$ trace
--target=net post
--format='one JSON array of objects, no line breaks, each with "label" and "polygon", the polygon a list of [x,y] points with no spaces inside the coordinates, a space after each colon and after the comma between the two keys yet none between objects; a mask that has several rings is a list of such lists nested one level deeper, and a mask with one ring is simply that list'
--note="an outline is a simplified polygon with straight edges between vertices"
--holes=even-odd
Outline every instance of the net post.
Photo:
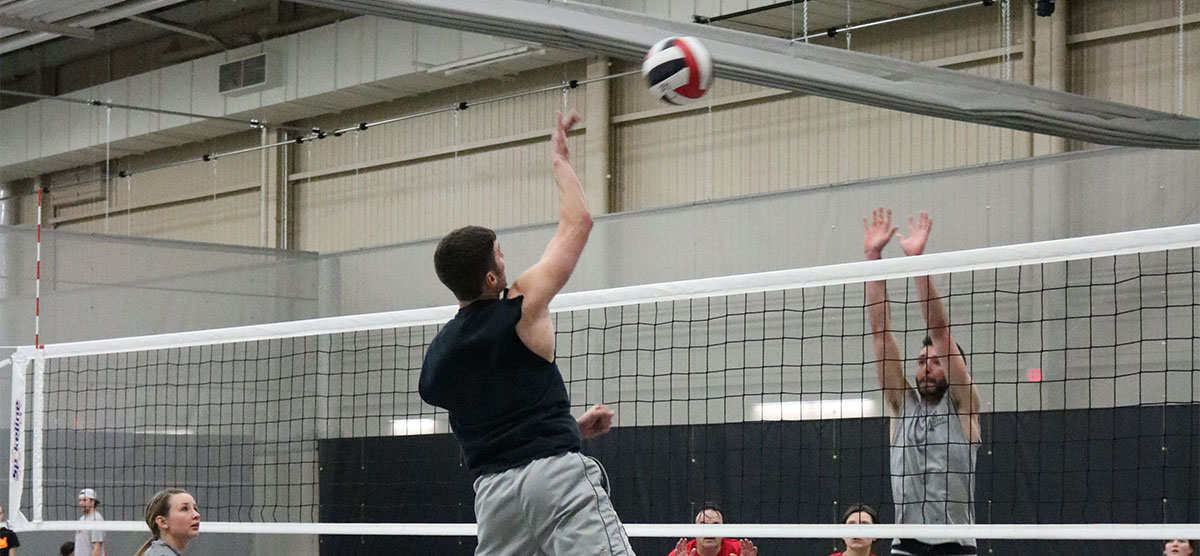
[{"label": "net post", "polygon": [[26,520],[21,510],[21,501],[24,483],[24,446],[22,442],[27,422],[25,414],[26,401],[25,396],[26,383],[25,378],[29,362],[28,356],[19,351],[8,360],[0,361],[0,367],[11,365],[10,431],[8,493],[7,505],[9,520],[14,525],[23,524]]},{"label": "net post", "polygon": [[45,393],[44,386],[45,357],[42,349],[38,348],[34,353],[33,363],[34,397],[33,424],[32,478],[32,520],[36,522],[44,520],[44,494],[43,490],[44,470],[43,460],[44,448]]}]

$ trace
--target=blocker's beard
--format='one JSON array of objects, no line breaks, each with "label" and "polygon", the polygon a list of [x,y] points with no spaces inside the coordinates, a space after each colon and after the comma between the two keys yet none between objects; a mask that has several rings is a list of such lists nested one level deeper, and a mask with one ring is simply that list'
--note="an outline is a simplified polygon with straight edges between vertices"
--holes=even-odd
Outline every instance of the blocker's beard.
[{"label": "blocker's beard", "polygon": [[938,403],[948,390],[948,382],[944,377],[935,381],[928,379],[920,381],[918,385],[919,394],[924,402],[931,403]]}]

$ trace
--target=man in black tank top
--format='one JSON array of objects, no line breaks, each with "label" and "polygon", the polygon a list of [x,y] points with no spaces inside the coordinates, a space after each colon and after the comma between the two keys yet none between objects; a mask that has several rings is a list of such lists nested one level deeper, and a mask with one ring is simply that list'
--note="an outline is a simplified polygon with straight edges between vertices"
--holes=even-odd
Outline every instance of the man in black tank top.
[{"label": "man in black tank top", "polygon": [[546,554],[555,555],[633,555],[628,539],[606,493],[607,477],[597,461],[580,454],[582,440],[608,433],[614,412],[603,405],[593,407],[577,420],[571,416],[569,399],[554,355],[554,330],[548,305],[569,279],[586,244],[592,225],[581,184],[570,165],[566,134],[579,119],[574,110],[566,118],[560,113],[551,140],[551,161],[560,196],[558,228],[539,262],[520,275],[510,288],[506,281],[504,257],[493,231],[474,225],[454,230],[439,242],[434,259],[437,275],[459,300],[460,311],[435,337],[426,352],[418,389],[424,402],[448,410],[451,427],[475,479],[478,556]]}]

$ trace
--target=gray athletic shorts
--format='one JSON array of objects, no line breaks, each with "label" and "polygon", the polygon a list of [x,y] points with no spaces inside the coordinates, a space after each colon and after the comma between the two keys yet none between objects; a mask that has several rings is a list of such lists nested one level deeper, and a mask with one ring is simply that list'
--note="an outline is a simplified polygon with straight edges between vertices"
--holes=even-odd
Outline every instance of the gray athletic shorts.
[{"label": "gray athletic shorts", "polygon": [[478,545],[475,556],[528,556],[539,555],[562,556],[635,556],[606,490],[607,478],[600,464],[594,459],[579,453],[568,453],[535,460],[524,466],[478,477],[474,482],[476,515],[478,526]]}]

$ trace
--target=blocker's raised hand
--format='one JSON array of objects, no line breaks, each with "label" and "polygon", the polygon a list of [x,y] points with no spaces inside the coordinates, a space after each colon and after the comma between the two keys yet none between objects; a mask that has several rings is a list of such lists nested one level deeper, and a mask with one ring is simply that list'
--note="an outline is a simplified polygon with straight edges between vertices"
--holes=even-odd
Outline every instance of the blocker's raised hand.
[{"label": "blocker's raised hand", "polygon": [[902,235],[898,236],[899,244],[906,255],[912,256],[922,254],[926,245],[932,226],[932,221],[927,212],[920,212],[916,220],[911,217],[909,219],[909,232],[907,236]]},{"label": "blocker's raised hand", "polygon": [[881,257],[882,250],[887,244],[898,228],[891,226],[891,210],[879,207],[872,212],[870,219],[863,218],[864,234],[863,247],[868,259],[877,259]]}]

